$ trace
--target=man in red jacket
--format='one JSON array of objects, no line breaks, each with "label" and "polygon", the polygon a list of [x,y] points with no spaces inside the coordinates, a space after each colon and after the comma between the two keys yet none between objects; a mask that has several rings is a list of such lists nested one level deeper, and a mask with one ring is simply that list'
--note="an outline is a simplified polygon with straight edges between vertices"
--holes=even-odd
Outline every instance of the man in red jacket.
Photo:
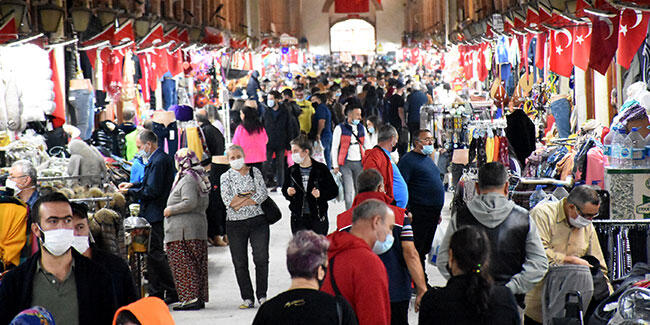
[{"label": "man in red jacket", "polygon": [[395,216],[385,203],[374,199],[364,201],[353,210],[352,225],[349,232],[336,232],[328,236],[331,244],[328,251],[329,267],[321,290],[327,293],[345,297],[354,309],[360,325],[390,325],[391,317],[390,300],[388,288],[388,278],[385,266],[377,255],[373,252],[372,247],[383,244],[389,236],[395,223]]},{"label": "man in red jacket", "polygon": [[364,170],[375,169],[381,174],[384,180],[384,187],[386,195],[393,201],[395,206],[402,208],[406,208],[408,201],[408,187],[398,167],[391,159],[390,153],[397,144],[399,136],[395,128],[390,125],[385,125],[380,128],[378,132],[378,145],[371,150],[367,150],[362,162]]}]

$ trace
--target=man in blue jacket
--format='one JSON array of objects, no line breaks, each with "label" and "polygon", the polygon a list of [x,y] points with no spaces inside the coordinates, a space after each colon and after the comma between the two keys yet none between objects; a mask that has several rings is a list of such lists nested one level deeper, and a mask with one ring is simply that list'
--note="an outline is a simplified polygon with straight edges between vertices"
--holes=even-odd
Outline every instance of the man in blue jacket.
[{"label": "man in blue jacket", "polygon": [[147,260],[149,287],[149,294],[160,298],[169,303],[179,301],[166,255],[163,249],[164,230],[163,221],[163,214],[175,175],[175,168],[173,159],[157,146],[157,136],[151,130],[143,130],[138,135],[136,143],[140,156],[145,159],[145,171],[143,180],[139,183],[123,183],[118,186],[122,193],[130,195],[140,202],[140,216],[146,219],[152,226],[150,244]]}]

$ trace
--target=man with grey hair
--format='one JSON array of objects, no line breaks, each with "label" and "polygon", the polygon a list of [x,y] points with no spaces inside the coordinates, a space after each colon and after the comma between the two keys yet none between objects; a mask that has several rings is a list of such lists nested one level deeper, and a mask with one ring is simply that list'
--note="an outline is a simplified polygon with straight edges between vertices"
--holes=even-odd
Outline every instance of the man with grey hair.
[{"label": "man with grey hair", "polygon": [[[570,265],[586,266],[590,268],[599,267],[603,274],[607,274],[607,265],[604,259],[596,231],[591,221],[599,215],[600,199],[595,189],[590,186],[584,185],[573,188],[568,197],[556,202],[551,202],[537,205],[530,213],[532,219],[536,225],[547,257],[551,266]],[[549,273],[542,282],[538,283],[526,296],[525,322],[531,324],[542,323],[542,291],[546,283],[554,272],[549,271]],[[591,258],[591,263],[584,259],[585,255],[595,257],[599,265],[594,265],[596,261]],[[607,280],[608,288],[611,293],[611,286]]]},{"label": "man with grey hair", "polygon": [[341,324],[350,325],[357,324],[357,320],[352,308],[346,300],[341,296],[334,297],[319,290],[324,281],[328,266],[327,253],[329,242],[326,237],[309,230],[301,230],[296,233],[289,243],[286,256],[287,260],[287,267],[291,277],[291,285],[289,289],[261,305],[252,325],[277,324]]},{"label": "man with grey hair", "polygon": [[329,267],[321,290],[332,295],[340,295],[347,299],[356,313],[360,325],[385,325],[390,324],[391,319],[390,315],[391,309],[388,285],[388,277],[386,269],[380,258],[373,251],[373,247],[384,246],[388,240],[395,222],[395,215],[384,202],[374,199],[370,199],[358,205],[353,211],[352,222],[349,232],[339,231],[329,234],[330,246],[328,251],[329,261]]},{"label": "man with grey hair", "polygon": [[11,165],[9,176],[6,182],[6,186],[14,190],[14,195],[27,204],[31,208],[39,197],[39,193],[36,188],[37,182],[37,171],[31,162],[24,160],[18,160]]},{"label": "man with grey hair", "polygon": [[401,208],[406,208],[409,195],[407,185],[398,167],[391,159],[391,153],[398,142],[398,134],[395,128],[390,125],[384,125],[379,129],[378,136],[378,145],[372,149],[367,151],[362,161],[364,170],[375,169],[381,174],[384,179],[384,186],[386,194],[393,200],[395,205]]},{"label": "man with grey hair", "polygon": [[166,254],[163,249],[164,226],[163,215],[171,189],[175,174],[175,164],[173,159],[158,147],[157,137],[153,131],[145,129],[138,134],[136,145],[141,155],[147,162],[145,167],[144,176],[140,183],[119,183],[119,189],[123,194],[127,194],[141,203],[140,216],[145,218],[151,225],[151,238],[147,259],[149,287],[149,295],[161,298],[168,303],[177,302],[178,298]]}]

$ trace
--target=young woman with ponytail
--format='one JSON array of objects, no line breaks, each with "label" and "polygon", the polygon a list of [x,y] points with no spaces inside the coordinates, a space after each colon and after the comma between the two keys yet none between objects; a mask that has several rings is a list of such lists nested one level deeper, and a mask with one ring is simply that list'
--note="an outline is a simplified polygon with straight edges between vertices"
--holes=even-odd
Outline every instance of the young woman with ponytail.
[{"label": "young woman with ponytail", "polygon": [[452,324],[456,325],[471,324],[521,324],[518,309],[514,297],[507,287],[493,285],[486,266],[489,262],[489,240],[486,234],[479,228],[468,226],[459,229],[451,236],[449,252],[449,266],[452,276],[444,288],[431,288],[422,299],[419,316],[419,324]]}]

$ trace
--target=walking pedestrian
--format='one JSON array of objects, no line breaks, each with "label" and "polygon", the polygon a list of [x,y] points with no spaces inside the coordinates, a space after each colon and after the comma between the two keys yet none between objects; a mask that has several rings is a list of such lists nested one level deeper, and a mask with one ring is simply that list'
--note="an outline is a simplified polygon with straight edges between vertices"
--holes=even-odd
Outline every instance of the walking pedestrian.
[{"label": "walking pedestrian", "polygon": [[262,170],[263,164],[266,160],[266,149],[268,141],[268,137],[265,129],[259,118],[258,112],[256,108],[250,106],[246,106],[241,110],[240,115],[242,122],[236,129],[232,139],[232,143],[241,147],[246,154],[245,163],[249,166]]},{"label": "walking pedestrian", "polygon": [[252,246],[253,261],[255,265],[256,279],[256,294],[259,304],[266,302],[268,284],[269,244],[269,225],[264,215],[260,205],[268,196],[262,175],[258,168],[248,166],[244,164],[245,154],[241,146],[233,145],[227,150],[227,155],[231,168],[221,178],[221,193],[223,201],[227,208],[227,217],[226,228],[229,241],[229,246],[241,297],[243,301],[239,308],[244,309],[254,308],[254,294],[248,267],[248,245]]}]

